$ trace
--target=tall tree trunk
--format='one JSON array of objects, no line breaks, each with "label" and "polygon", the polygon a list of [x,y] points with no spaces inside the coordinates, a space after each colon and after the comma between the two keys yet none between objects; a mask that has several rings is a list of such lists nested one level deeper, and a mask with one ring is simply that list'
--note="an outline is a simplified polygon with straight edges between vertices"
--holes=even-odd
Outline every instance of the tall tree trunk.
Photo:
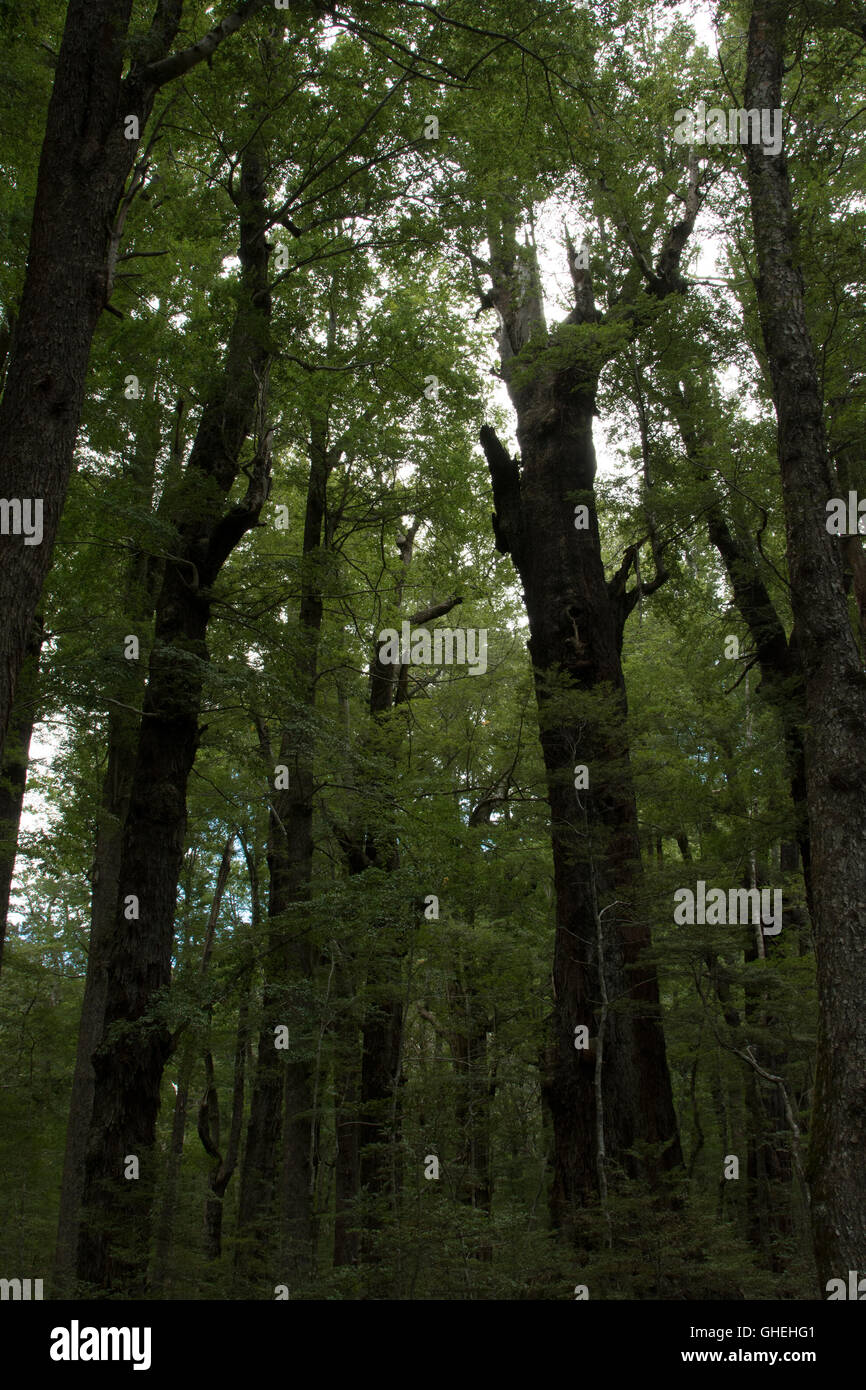
[{"label": "tall tree trunk", "polygon": [[[144,684],[142,662],[123,661],[121,678],[109,707],[106,769],[103,782],[91,879],[91,920],[85,981],[67,1126],[53,1277],[54,1298],[70,1297],[75,1263],[87,1141],[92,1112],[94,1077],[92,1055],[102,1036],[107,982],[106,966],[117,900],[122,835],[130,796],[140,718],[135,712],[141,703]],[[141,636],[150,627],[162,562],[136,548],[127,565],[122,613],[129,625],[127,630]],[[141,510],[152,508],[158,454],[160,445],[155,401],[147,404],[144,422],[137,437],[130,474]],[[172,455],[166,475],[170,481],[176,465],[183,402],[177,406]]]},{"label": "tall tree trunk", "polygon": [[[222,381],[205,407],[184,477],[174,500],[177,543],[166,563],[159,600],[131,793],[122,844],[114,931],[108,956],[104,1038],[93,1057],[96,1080],[86,1168],[84,1203],[88,1215],[79,1237],[78,1275],[103,1290],[142,1289],[148,1263],[155,1156],[153,1150],[163,1068],[171,1049],[171,1036],[157,1012],[169,988],[177,888],[186,828],[186,789],[199,738],[198,721],[207,652],[206,638],[214,583],[236,544],[257,521],[270,484],[270,435],[264,429],[270,307],[264,176],[259,150],[248,144],[243,157],[239,193],[241,287],[237,313],[230,333]],[[259,448],[247,472],[250,481],[244,499],[222,511],[240,469],[240,452],[253,426],[258,426]],[[140,1166],[139,1179],[124,1179],[127,1156],[136,1156]]]},{"label": "tall tree trunk", "polygon": [[[826,504],[834,494],[815,356],[806,316],[802,274],[798,264],[789,175],[784,151],[774,156],[759,145],[747,146],[748,181],[758,264],[758,302],[778,421],[778,447],[785,512],[791,601],[803,665],[807,705],[806,780],[812,862],[811,871],[819,1003],[818,1059],[809,1162],[814,1243],[819,1279],[846,1278],[848,1269],[866,1269],[866,1107],[863,1102],[863,1077],[866,1072],[866,743],[866,680],[849,620],[840,539],[828,534]],[[748,108],[781,110],[787,6],[779,0],[754,0],[749,29],[745,101]]]},{"label": "tall tree trunk", "polygon": [[[554,1059],[546,1096],[553,1119],[555,1160],[550,1210],[555,1225],[568,1225],[574,1208],[606,1190],[606,1164],[611,1160],[652,1180],[682,1162],[653,968],[645,958],[652,941],[636,896],[641,876],[637,815],[626,733],[626,695],[621,663],[624,622],[642,587],[625,591],[633,555],[609,584],[605,577],[593,489],[596,467],[592,428],[600,355],[591,338],[591,325],[598,321],[588,274],[579,270],[571,254],[576,306],[563,328],[580,323],[587,333],[585,352],[563,368],[546,328],[534,251],[518,247],[511,212],[490,218],[491,278],[501,325],[500,357],[516,416],[521,463],[511,459],[489,426],[481,432],[493,485],[497,548],[511,555],[523,584],[549,802],[557,909],[554,960]],[[655,1155],[641,1163],[626,1152],[641,1143],[655,1146]],[[579,1026],[588,1027],[592,1047],[578,1050],[575,1035]],[[589,786],[576,791],[575,772],[580,764],[588,768]],[[600,1087],[596,1058],[603,1049]]]},{"label": "tall tree trunk", "polygon": [[[397,1142],[396,1117],[392,1118],[395,1107],[395,1089],[398,1085],[403,1023],[403,1006],[401,980],[398,971],[402,952],[384,949],[384,970],[371,971],[367,981],[368,1004],[363,1025],[360,1106],[361,1125],[360,1160],[360,1180],[362,1188],[373,1198],[386,1198],[392,1191],[393,1145]],[[368,1226],[378,1225],[377,1216],[372,1214]]]},{"label": "tall tree trunk", "polygon": [[115,921],[122,832],[131,789],[138,721],[130,709],[113,705],[109,713],[108,759],[103,788],[92,875],[91,918],[87,964],[67,1127],[54,1270],[54,1297],[70,1297],[77,1247],[87,1142],[93,1107],[94,1074],[92,1056],[103,1034],[107,980],[107,962]]},{"label": "tall tree trunk", "polygon": [[[488,1035],[496,1026],[489,1007],[472,977],[467,979],[465,962],[461,961],[457,985],[449,990],[457,1028],[450,1035],[458,1089],[456,1112],[458,1136],[458,1162],[463,1166],[464,1178],[457,1189],[460,1200],[491,1214],[493,1192],[491,1158],[491,1109],[496,1093],[496,1061],[489,1056]],[[508,806],[508,778],[504,777],[498,789],[501,795],[496,798],[492,792],[474,806],[469,818],[469,826],[490,825],[495,807],[502,802]],[[476,894],[472,893],[467,916],[470,927],[474,926],[476,918]],[[479,1259],[492,1260],[492,1247],[486,1239],[478,1249]]]},{"label": "tall tree trunk", "polygon": [[[160,0],[139,55],[123,77],[133,0],[69,0],[41,152],[26,272],[0,408],[0,469],[5,497],[42,502],[41,543],[26,544],[23,535],[0,535],[0,757],[8,726],[17,679],[49,566],[71,472],[92,340],[101,312],[109,300],[127,203],[121,203],[157,93],[163,85],[211,55],[220,42],[263,4],[265,0],[244,0],[235,15],[224,20],[199,44],[167,58],[183,17],[183,0]],[[143,182],[147,156],[138,169]]]},{"label": "tall tree trunk", "polygon": [[12,882],[17,851],[21,815],[26,786],[32,736],[38,699],[38,683],[39,663],[44,632],[42,615],[36,616],[27,649],[25,666],[15,698],[0,776],[0,967],[5,943]]}]

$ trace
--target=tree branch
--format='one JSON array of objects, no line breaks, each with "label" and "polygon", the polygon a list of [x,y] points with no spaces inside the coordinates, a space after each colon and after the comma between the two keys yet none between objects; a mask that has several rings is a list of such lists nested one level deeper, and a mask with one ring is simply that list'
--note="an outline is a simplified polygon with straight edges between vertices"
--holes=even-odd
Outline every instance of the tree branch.
[{"label": "tree branch", "polygon": [[[265,7],[267,0],[243,0],[239,7],[223,19],[199,41],[189,47],[159,61],[146,65],[141,75],[145,83],[157,89],[189,71],[203,61],[209,59],[224,40],[239,29],[246,21]],[[171,0],[168,4],[159,8],[171,8]]]},{"label": "tree branch", "polygon": [[412,625],[419,625],[435,619],[446,614],[456,606],[463,603],[462,597],[456,596],[451,599],[424,609],[410,616],[408,620]]},{"label": "tree branch", "polygon": [[516,561],[520,548],[522,529],[520,473],[517,461],[512,459],[492,428],[485,425],[480,432],[480,441],[486,457],[492,481],[495,511],[491,516],[497,549],[502,553],[511,554]]}]

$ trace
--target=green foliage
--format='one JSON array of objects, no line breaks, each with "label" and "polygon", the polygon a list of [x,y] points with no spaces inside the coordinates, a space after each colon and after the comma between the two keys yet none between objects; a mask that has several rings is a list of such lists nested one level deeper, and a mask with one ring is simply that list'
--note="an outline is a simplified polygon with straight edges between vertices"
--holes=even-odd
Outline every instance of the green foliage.
[{"label": "green foliage", "polygon": [[[739,150],[717,152],[705,177],[704,237],[715,226],[725,253],[717,278],[684,261],[690,293],[661,299],[641,288],[640,258],[653,265],[687,190],[687,154],[672,142],[673,110],[700,98],[723,103],[723,78],[682,19],[632,2],[585,8],[560,0],[457,1],[439,25],[425,6],[356,5],[337,31],[299,6],[243,33],[159,100],[144,190],[131,203],[113,295],[94,342],[75,471],[48,587],[38,711],[46,761],[32,761],[1,986],[0,1270],[49,1274],[87,956],[91,876],[104,809],[107,734],[126,711],[126,751],[134,757],[161,570],[177,543],[177,506],[196,429],[220,373],[239,294],[237,186],[242,149],[256,139],[266,166],[273,307],[266,421],[274,429],[272,490],[258,526],[239,543],[213,589],[198,757],[190,784],[171,985],[139,1026],[165,1025],[178,1044],[165,1073],[157,1147],[157,1211],[174,1203],[165,1297],[234,1299],[239,1171],[226,1189],[221,1260],[206,1259],[201,1214],[213,1165],[195,1129],[206,1053],[212,1054],[225,1152],[241,1039],[245,1131],[274,930],[309,947],[310,971],[280,984],[276,1002],[291,1018],[291,1059],[314,1075],[314,1257],[310,1266],[255,1286],[261,1298],[285,1281],[296,1299],[571,1299],[581,1283],[594,1299],[811,1298],[809,1235],[788,1112],[779,1120],[779,1074],[799,1130],[808,1130],[815,1033],[815,972],[801,874],[782,865],[796,834],[779,708],[763,700],[750,633],[705,522],[717,507],[790,632],[783,521]],[[570,1240],[548,1225],[551,1131],[545,1099],[555,918],[548,790],[537,734],[564,725],[606,739],[612,753],[595,789],[634,776],[644,865],[634,905],[650,924],[685,1165],[662,1194],[610,1169],[605,1200],[575,1213]],[[491,347],[490,303],[478,297],[493,231],[511,218],[515,257],[559,259],[558,282],[544,265],[547,311],[564,302],[565,228],[586,235],[598,321],[540,326],[513,366],[512,390],[564,373],[603,418],[612,452],[592,490],[609,575],[635,546],[629,587],[663,561],[667,583],[640,597],[624,633],[628,723],[617,687],[578,690],[561,670],[538,674],[544,712],[537,713],[524,610],[511,561],[494,551],[489,476],[476,439],[485,420],[510,428]],[[854,35],[807,31],[789,82],[798,95],[790,142],[800,244],[838,474],[846,489],[864,483],[863,208],[862,58]],[[41,136],[63,6],[0,6],[0,332],[13,322],[23,277]],[[487,630],[488,669],[408,667],[405,700],[372,717],[369,677],[380,631],[429,606],[460,599],[437,623]],[[266,918],[275,826],[274,765],[280,745],[312,768],[310,885],[280,917]],[[760,954],[748,929],[674,926],[671,895],[697,881],[784,887],[789,927]],[[371,1017],[397,999],[404,1019],[396,1094],[361,1116],[354,1112]],[[377,1129],[369,1150],[391,1174],[382,1191],[338,1192],[341,1135],[349,1122]],[[173,1197],[170,1154],[175,1091],[192,1059],[183,1156]],[[305,543],[311,466],[326,451],[320,544]],[[207,970],[201,962],[223,847],[236,837]],[[722,50],[739,82],[741,15],[727,18]],[[296,1252],[278,1211],[267,1230],[287,1267]],[[757,1170],[769,1145],[787,1174],[775,1186]],[[129,57],[145,57],[147,16],[139,6]],[[722,1177],[728,1155],[740,1155],[739,1181]],[[353,1254],[333,1259],[341,1222]],[[123,656],[126,635],[139,636],[139,661]],[[439,1158],[440,1178],[424,1177],[427,1155]],[[440,139],[422,134],[435,113]]]}]

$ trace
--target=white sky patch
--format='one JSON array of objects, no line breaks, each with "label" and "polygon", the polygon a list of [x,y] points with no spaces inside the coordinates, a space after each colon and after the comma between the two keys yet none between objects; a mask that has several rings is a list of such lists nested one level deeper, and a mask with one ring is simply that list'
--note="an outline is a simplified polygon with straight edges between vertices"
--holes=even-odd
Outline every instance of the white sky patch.
[{"label": "white sky patch", "polygon": [[54,720],[35,725],[31,742],[28,781],[23,804],[21,825],[23,830],[29,833],[43,833],[49,830],[52,819],[53,807],[43,794],[33,788],[33,772],[50,768],[63,742],[62,726]]},{"label": "white sky patch", "polygon": [[[34,788],[34,776],[51,769],[64,743],[64,725],[60,720],[54,720],[36,723],[31,740],[27,785],[22,805],[20,832],[22,837],[40,836],[45,841],[50,836],[52,825],[58,814],[54,805],[43,792]],[[8,920],[11,928],[25,921],[27,898],[23,895],[19,872],[21,868],[21,856],[19,852],[16,859],[11,887]]]}]

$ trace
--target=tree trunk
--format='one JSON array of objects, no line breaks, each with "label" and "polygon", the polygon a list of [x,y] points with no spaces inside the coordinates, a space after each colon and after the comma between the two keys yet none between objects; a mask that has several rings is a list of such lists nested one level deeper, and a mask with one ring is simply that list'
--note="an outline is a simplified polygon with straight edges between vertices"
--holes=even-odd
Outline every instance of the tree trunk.
[{"label": "tree trunk", "polygon": [[[367,982],[369,1001],[363,1025],[360,1106],[361,1128],[360,1153],[360,1180],[362,1188],[373,1198],[385,1199],[392,1190],[392,1146],[398,1138],[392,1118],[401,1052],[403,1020],[403,1003],[400,977],[388,972],[371,972]],[[390,949],[385,956],[385,966],[398,967],[400,956]],[[369,1224],[379,1224],[374,1215]]]},{"label": "tree trunk", "polygon": [[[135,710],[141,704],[144,680],[141,662],[124,661],[122,677],[109,707],[106,770],[103,782],[91,882],[91,921],[85,982],[67,1126],[54,1267],[54,1298],[70,1297],[76,1254],[87,1140],[92,1113],[94,1077],[92,1055],[102,1037],[107,980],[106,965],[117,900],[122,835],[129,801],[140,720]],[[150,627],[162,563],[136,549],[128,563],[122,612],[132,632],[142,635]],[[131,474],[141,509],[152,507],[159,441],[155,403],[151,403],[136,442]],[[180,403],[176,415],[175,441],[179,431],[183,407]]]},{"label": "tree trunk", "polygon": [[[826,530],[826,504],[834,494],[815,356],[806,316],[802,275],[797,260],[790,183],[785,154],[771,155],[758,145],[747,146],[748,180],[758,264],[758,302],[778,421],[778,447],[785,511],[791,600],[803,666],[807,705],[806,780],[812,862],[811,873],[819,1003],[817,1078],[809,1160],[815,1254],[821,1285],[833,1277],[846,1278],[848,1269],[866,1269],[866,1107],[863,1103],[863,1077],[866,1072],[866,830],[866,681],[851,628],[844,589],[842,544]],[[781,109],[787,6],[778,0],[755,0],[750,17],[745,106],[771,110]]]},{"label": "tree trunk", "polygon": [[11,890],[17,851],[20,822],[30,757],[30,746],[38,701],[38,669],[44,633],[42,616],[37,614],[28,645],[25,665],[13,708],[0,779],[0,967],[5,943]]},{"label": "tree trunk", "polygon": [[[41,543],[27,544],[21,535],[0,535],[0,758],[7,730],[18,676],[47,573],[70,478],[92,339],[99,317],[110,296],[124,214],[115,217],[159,88],[210,55],[218,44],[265,1],[244,0],[235,16],[220,23],[202,43],[166,59],[183,17],[181,0],[160,3],[138,58],[123,77],[132,0],[69,0],[41,152],[26,272],[0,408],[0,469],[5,497],[42,501]],[[129,116],[138,120],[138,136],[130,138]]]},{"label": "tree trunk", "polygon": [[[78,1258],[78,1277],[103,1289],[130,1291],[144,1286],[148,1261],[155,1158],[153,1150],[163,1068],[171,1049],[171,1037],[158,1012],[169,988],[177,888],[186,828],[186,789],[199,738],[198,721],[207,653],[206,637],[214,583],[237,542],[257,521],[269,487],[269,442],[263,424],[269,350],[268,327],[270,312],[264,176],[259,152],[250,144],[244,152],[239,191],[241,290],[220,386],[205,407],[184,477],[174,500],[177,543],[165,564],[130,800],[123,836],[114,931],[109,954],[104,1038],[93,1057],[96,1080],[85,1177],[86,1222],[81,1229]],[[222,511],[240,468],[240,450],[256,424],[260,440],[244,500]],[[140,1166],[139,1179],[124,1179],[127,1156],[136,1156]]]},{"label": "tree trunk", "polygon": [[[574,1207],[606,1192],[605,1157],[652,1180],[682,1162],[653,968],[644,957],[652,942],[636,895],[641,875],[637,814],[625,729],[627,709],[621,658],[624,621],[638,594],[624,589],[632,557],[609,585],[605,577],[593,491],[596,466],[592,429],[599,361],[589,327],[598,320],[588,278],[572,268],[576,306],[567,324],[583,325],[585,349],[563,368],[558,352],[544,359],[556,336],[546,334],[535,253],[518,246],[510,213],[490,223],[491,276],[501,323],[500,356],[517,419],[520,465],[511,458],[488,426],[481,433],[493,484],[497,548],[511,555],[523,584],[550,810],[556,898],[553,1068],[545,1083],[553,1121],[555,1159],[550,1211],[555,1226],[568,1226]],[[604,1052],[601,1115],[595,1063],[600,1041]],[[640,1162],[626,1152],[641,1143],[654,1146],[654,1153]],[[589,1028],[590,1049],[577,1049],[575,1034],[580,1025]],[[577,766],[588,768],[589,787],[575,791]]]}]

